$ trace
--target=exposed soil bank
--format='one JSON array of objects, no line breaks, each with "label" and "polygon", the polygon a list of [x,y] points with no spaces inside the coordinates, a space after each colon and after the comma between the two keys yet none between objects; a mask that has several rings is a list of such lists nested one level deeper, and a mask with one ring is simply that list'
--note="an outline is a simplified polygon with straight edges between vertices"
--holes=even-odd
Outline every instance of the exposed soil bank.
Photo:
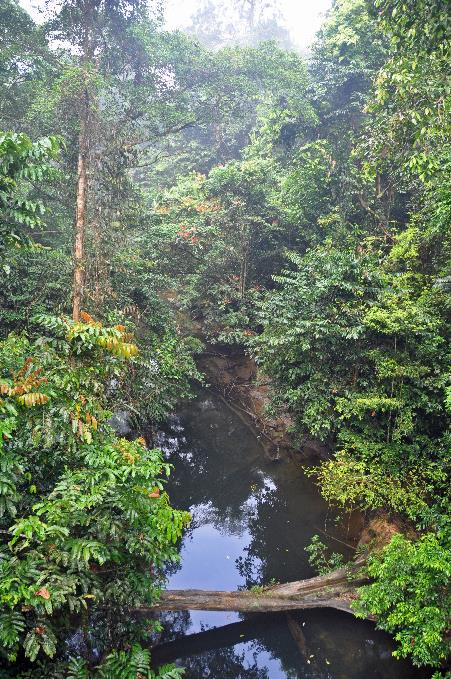
[{"label": "exposed soil bank", "polygon": [[328,458],[328,449],[319,442],[307,440],[301,445],[296,444],[289,432],[293,422],[289,415],[285,414],[275,417],[268,415],[267,408],[270,402],[270,379],[259,372],[254,360],[240,351],[209,346],[198,362],[200,370],[205,374],[212,388],[226,400],[229,405],[254,432],[269,458],[273,460],[296,458],[304,462],[312,462]]}]

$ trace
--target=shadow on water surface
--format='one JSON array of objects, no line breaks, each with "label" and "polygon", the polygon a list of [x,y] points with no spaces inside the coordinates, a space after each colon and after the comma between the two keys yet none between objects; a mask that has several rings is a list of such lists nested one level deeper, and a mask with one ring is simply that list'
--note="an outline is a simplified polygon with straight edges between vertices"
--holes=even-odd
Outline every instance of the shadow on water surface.
[{"label": "shadow on water surface", "polygon": [[[314,534],[322,530],[346,542],[346,533],[335,525],[335,517],[320,496],[313,482],[304,475],[297,462],[269,462],[254,435],[224,403],[209,392],[201,390],[196,400],[182,405],[178,413],[158,435],[158,443],[174,467],[168,488],[173,506],[191,510],[192,524],[181,543],[181,562],[168,570],[168,589],[195,588],[229,590],[276,581],[284,582],[314,576],[304,549]],[[284,614],[244,616],[235,613],[194,611],[163,614],[164,630],[160,645],[152,651],[155,664],[176,660],[186,667],[188,678],[239,679],[319,678],[336,679],[407,679],[428,676],[392,658],[393,643],[388,636],[375,630],[373,625],[344,613],[327,609],[298,612],[295,618],[305,638],[305,647],[301,649],[291,634]],[[330,546],[351,558],[352,551],[337,541]]]}]

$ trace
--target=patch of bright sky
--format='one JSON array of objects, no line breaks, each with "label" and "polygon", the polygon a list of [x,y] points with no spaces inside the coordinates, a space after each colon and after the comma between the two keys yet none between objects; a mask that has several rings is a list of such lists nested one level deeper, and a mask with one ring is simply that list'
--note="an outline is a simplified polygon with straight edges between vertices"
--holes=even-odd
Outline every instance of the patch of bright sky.
[{"label": "patch of bright sky", "polygon": [[[294,43],[302,50],[309,46],[313,40],[316,33],[324,19],[325,14],[332,4],[332,0],[279,0],[278,4]],[[169,29],[179,28],[183,29],[189,22],[191,14],[198,8],[201,0],[167,0],[166,19]],[[19,4],[23,7],[38,21],[40,16],[39,9],[44,6],[43,0],[19,0]]]}]

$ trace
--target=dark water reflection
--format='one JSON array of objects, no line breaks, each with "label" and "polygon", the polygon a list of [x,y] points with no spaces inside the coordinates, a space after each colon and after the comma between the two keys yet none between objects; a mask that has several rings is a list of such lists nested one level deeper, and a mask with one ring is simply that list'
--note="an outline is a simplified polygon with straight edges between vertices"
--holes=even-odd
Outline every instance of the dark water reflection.
[{"label": "dark water reflection", "polygon": [[[346,542],[346,534],[335,525],[335,519],[310,480],[305,477],[299,465],[293,462],[267,462],[258,440],[233,412],[210,392],[201,392],[196,400],[185,405],[160,434],[158,443],[174,466],[169,488],[172,505],[192,511],[192,526],[185,534],[181,548],[182,561],[169,572],[169,588],[237,589],[275,580],[282,582],[313,576],[304,548],[320,529]],[[197,612],[167,613],[165,622],[164,643],[154,654],[156,663],[178,660],[187,668],[187,677],[223,679],[327,678],[333,679],[406,678],[423,676],[408,665],[394,660],[391,655],[393,648],[390,638],[375,631],[372,624],[329,610],[303,611],[295,615],[304,633],[307,647],[301,652],[291,635],[284,615],[243,616],[235,613]],[[350,557],[351,551],[334,540],[332,548]]]}]

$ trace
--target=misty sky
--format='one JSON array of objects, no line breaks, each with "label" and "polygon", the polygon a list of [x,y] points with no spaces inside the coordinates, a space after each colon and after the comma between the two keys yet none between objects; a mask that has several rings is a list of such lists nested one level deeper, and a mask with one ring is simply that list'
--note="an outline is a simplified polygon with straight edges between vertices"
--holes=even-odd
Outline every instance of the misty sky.
[{"label": "misty sky", "polygon": [[[317,30],[322,22],[325,13],[331,5],[331,0],[279,0],[279,7],[285,17],[287,27],[290,31],[293,42],[302,49],[306,48],[312,41]],[[167,4],[166,19],[169,28],[182,28],[188,24],[191,13],[197,9],[200,0],[169,0]],[[19,0],[19,4],[26,9],[37,19],[38,15],[34,9],[44,5],[43,0]]]}]

